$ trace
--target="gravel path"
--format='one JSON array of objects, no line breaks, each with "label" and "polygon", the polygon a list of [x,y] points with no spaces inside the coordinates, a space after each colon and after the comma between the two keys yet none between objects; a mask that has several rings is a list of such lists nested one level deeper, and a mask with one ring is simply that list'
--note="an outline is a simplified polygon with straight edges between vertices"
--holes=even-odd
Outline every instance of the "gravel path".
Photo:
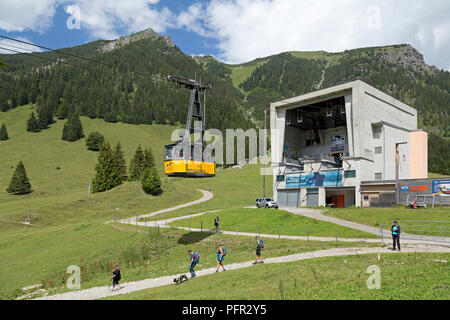
[{"label": "gravel path", "polygon": [[[38,298],[35,300],[90,300],[134,292],[141,290],[168,285],[173,285],[173,279],[180,275],[173,275],[125,283],[122,284],[123,287],[118,291],[112,292],[110,286],[96,287],[84,290],[74,291],[56,295]],[[385,248],[341,248],[335,249],[323,250],[265,259],[265,264],[291,262],[324,257],[345,256],[353,255],[385,253],[392,253],[401,254]],[[425,252],[432,253],[450,253],[450,247],[420,244],[422,245],[406,245],[402,250],[403,253]],[[227,270],[234,270],[252,267],[252,260],[247,262],[237,263],[226,265]],[[210,268],[196,271],[197,277],[203,276],[215,273],[216,268]]]},{"label": "gravel path", "polygon": [[[362,224],[323,215],[320,211],[304,208],[289,208],[284,210],[296,215],[299,215],[313,219],[320,220],[369,233],[379,236],[379,229],[374,227],[367,226]],[[205,212],[168,219],[151,221],[152,222],[141,222],[136,220],[136,217],[119,221],[119,223],[136,225],[144,227],[150,227],[171,228],[195,232],[201,232],[216,233],[215,229],[206,229],[183,227],[169,225],[171,222],[198,217],[209,213],[221,211],[219,209]],[[328,237],[296,236],[280,235],[257,233],[233,231],[220,231],[221,234],[240,236],[254,237],[257,235],[263,238],[271,238],[297,240],[304,240],[328,242],[335,241],[337,237]],[[378,238],[338,238],[337,240],[343,242],[387,243],[391,245],[391,240],[390,231],[385,230],[384,235],[384,239]],[[407,234],[403,234],[401,242],[405,244],[414,244],[427,243],[437,245],[445,245],[450,246],[450,239],[447,239],[447,244],[443,243],[441,237],[429,237],[429,239],[405,239]],[[255,207],[246,207],[249,208],[257,208]]]},{"label": "gravel path", "polygon": [[[358,223],[324,215],[319,211],[310,209],[302,208],[287,208],[282,210],[284,210],[292,213],[298,215],[314,219],[328,222],[350,228],[377,235],[380,236],[380,229],[376,227],[373,227]],[[402,240],[408,240],[405,238],[411,238],[407,241],[413,241],[418,242],[429,241],[435,243],[443,241],[450,243],[450,237],[442,237],[421,235],[409,234],[402,232],[401,236]],[[391,238],[391,231],[389,230],[383,229],[383,234],[385,238]]]}]

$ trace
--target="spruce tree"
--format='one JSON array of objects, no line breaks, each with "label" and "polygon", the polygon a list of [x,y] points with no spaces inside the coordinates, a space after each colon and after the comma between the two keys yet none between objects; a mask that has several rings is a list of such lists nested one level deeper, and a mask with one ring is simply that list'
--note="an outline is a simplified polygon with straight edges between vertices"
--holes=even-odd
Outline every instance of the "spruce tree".
[{"label": "spruce tree", "polygon": [[98,162],[95,168],[96,174],[92,182],[93,192],[102,192],[113,189],[115,187],[121,184],[121,178],[119,170],[117,169],[115,156],[108,141],[102,145],[98,158]]},{"label": "spruce tree", "polygon": [[131,161],[129,170],[130,178],[131,181],[135,181],[140,180],[144,171],[145,167],[145,160],[144,153],[142,150],[140,145],[139,145],[135,153],[134,157]]},{"label": "spruce tree", "polygon": [[30,182],[26,174],[25,168],[22,162],[23,161],[19,161],[9,185],[6,191],[11,194],[19,195],[31,193],[32,191]]},{"label": "spruce tree", "polygon": [[44,129],[48,128],[49,125],[54,123],[53,117],[53,113],[50,107],[46,104],[44,105],[40,105],[38,108],[38,122],[40,129]]},{"label": "spruce tree", "polygon": [[61,120],[67,118],[69,111],[68,106],[66,102],[67,101],[63,101],[59,106],[56,113],[57,118]]},{"label": "spruce tree", "polygon": [[9,138],[7,130],[5,124],[3,123],[0,129],[0,141],[4,140],[8,140]]},{"label": "spruce tree", "polygon": [[63,129],[62,140],[74,142],[84,137],[82,125],[78,115],[72,115],[67,121],[65,124]]},{"label": "spruce tree", "polygon": [[41,129],[40,129],[38,121],[35,116],[34,113],[33,111],[30,117],[27,122],[27,131],[32,132],[40,132]]},{"label": "spruce tree", "polygon": [[142,189],[148,194],[154,195],[158,195],[162,193],[161,182],[161,181],[155,167],[151,167],[153,168],[147,168],[145,171],[141,180]]},{"label": "spruce tree", "polygon": [[125,158],[124,153],[122,150],[120,142],[118,142],[114,151],[114,155],[115,161],[116,170],[118,171],[121,178],[121,183],[126,180],[128,176],[126,162]]},{"label": "spruce tree", "polygon": [[150,146],[147,150],[147,147],[144,151],[144,166],[146,169],[149,168],[153,168],[155,165],[154,159],[152,153],[151,148]]}]

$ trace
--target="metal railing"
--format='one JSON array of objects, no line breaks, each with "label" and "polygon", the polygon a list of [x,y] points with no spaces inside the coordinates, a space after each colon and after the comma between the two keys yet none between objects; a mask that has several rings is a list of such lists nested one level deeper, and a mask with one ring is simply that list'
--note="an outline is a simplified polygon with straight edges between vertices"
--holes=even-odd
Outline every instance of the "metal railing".
[{"label": "metal railing", "polygon": [[[450,221],[407,221],[397,220],[399,225],[401,229],[401,238],[406,239],[420,240],[439,241],[450,242]],[[391,235],[390,231],[393,221],[391,220],[384,220],[379,224],[380,230],[380,236],[382,237]],[[385,230],[389,230],[389,234],[383,234],[387,231]]]}]

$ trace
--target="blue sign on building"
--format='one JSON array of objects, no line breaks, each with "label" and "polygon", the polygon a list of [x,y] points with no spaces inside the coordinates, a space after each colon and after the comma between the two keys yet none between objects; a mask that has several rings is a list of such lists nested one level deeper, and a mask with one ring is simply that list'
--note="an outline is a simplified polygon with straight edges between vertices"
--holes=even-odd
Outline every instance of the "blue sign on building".
[{"label": "blue sign on building", "polygon": [[432,183],[432,193],[433,195],[442,196],[450,196],[450,179],[446,179],[446,180],[441,179],[439,180],[433,180]]},{"label": "blue sign on building", "polygon": [[295,174],[286,176],[286,187],[289,188],[319,187],[320,186],[342,186],[342,170],[336,170],[334,171],[329,171],[309,173]]}]

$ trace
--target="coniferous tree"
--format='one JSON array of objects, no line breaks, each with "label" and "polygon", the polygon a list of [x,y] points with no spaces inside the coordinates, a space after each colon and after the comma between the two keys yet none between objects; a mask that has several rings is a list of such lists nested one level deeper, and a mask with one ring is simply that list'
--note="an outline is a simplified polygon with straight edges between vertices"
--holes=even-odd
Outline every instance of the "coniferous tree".
[{"label": "coniferous tree", "polygon": [[44,129],[48,128],[48,126],[54,123],[53,117],[53,113],[50,107],[46,104],[44,105],[40,105],[38,108],[38,122],[40,129]]},{"label": "coniferous tree", "polygon": [[86,144],[88,148],[88,150],[95,151],[99,151],[101,147],[101,146],[104,142],[104,137],[100,132],[94,131],[96,132],[91,132],[88,136],[86,140]]},{"label": "coniferous tree", "polygon": [[69,109],[66,101],[64,99],[63,101],[59,106],[56,113],[57,118],[61,120],[67,118],[69,113]]},{"label": "coniferous tree", "polygon": [[135,153],[134,157],[131,161],[129,170],[130,178],[131,181],[135,181],[140,180],[144,171],[145,167],[145,160],[144,153],[142,150],[140,145],[139,145]]},{"label": "coniferous tree", "polygon": [[142,189],[148,194],[157,195],[161,194],[162,190],[161,185],[161,181],[155,167],[151,167],[153,168],[147,168],[145,171],[141,180]]},{"label": "coniferous tree", "polygon": [[65,124],[63,129],[62,140],[74,142],[84,137],[82,125],[81,120],[80,120],[78,115],[74,114],[75,115],[70,116],[66,123]]},{"label": "coniferous tree", "polygon": [[128,176],[126,162],[125,158],[124,153],[122,150],[120,142],[118,142],[114,151],[114,155],[115,161],[116,170],[118,171],[121,178],[121,183],[126,180],[127,180]]},{"label": "coniferous tree", "polygon": [[113,189],[115,187],[121,184],[121,178],[119,170],[117,169],[115,156],[110,144],[107,142],[102,145],[98,158],[98,162],[95,168],[96,174],[92,182],[93,192],[102,192]]},{"label": "coniferous tree", "polygon": [[7,130],[5,124],[2,124],[1,128],[0,129],[0,141],[4,140],[8,140],[9,138]]},{"label": "coniferous tree", "polygon": [[31,193],[32,191],[30,182],[26,174],[25,168],[22,162],[23,161],[19,161],[9,185],[6,191],[11,194],[19,195]]},{"label": "coniferous tree", "polygon": [[35,116],[34,113],[33,111],[30,117],[27,122],[27,131],[32,132],[40,132],[41,129],[40,129],[38,121]]},{"label": "coniferous tree", "polygon": [[144,149],[144,167],[147,168],[151,168],[155,166],[155,164],[151,149],[151,147]]}]

